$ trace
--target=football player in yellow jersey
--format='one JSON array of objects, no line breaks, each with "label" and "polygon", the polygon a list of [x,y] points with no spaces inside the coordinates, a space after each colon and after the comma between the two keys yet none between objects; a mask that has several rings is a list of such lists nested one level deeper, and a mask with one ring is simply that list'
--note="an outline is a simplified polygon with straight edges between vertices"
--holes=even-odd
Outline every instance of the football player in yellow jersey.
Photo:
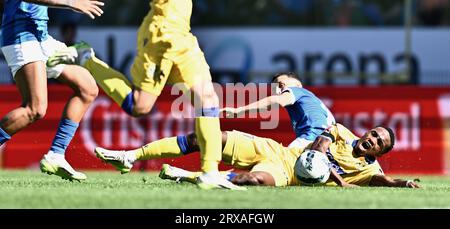
[{"label": "football player in yellow jersey", "polygon": [[[201,169],[204,173],[199,179],[199,186],[206,189],[217,188],[240,189],[221,177],[218,170],[218,164],[221,160],[221,152],[219,112],[219,100],[214,90],[208,64],[195,36],[191,33],[190,20],[192,9],[192,0],[153,0],[150,4],[151,9],[140,26],[137,39],[137,53],[131,68],[132,83],[123,74],[112,69],[107,64],[95,57],[93,50],[88,44],[83,42],[71,47],[59,51],[48,60],[47,65],[51,66],[62,63],[77,63],[83,66],[91,72],[99,86],[127,113],[136,117],[148,114],[167,82],[179,88],[184,92],[192,91],[192,102],[196,111],[195,126],[195,131],[201,154]],[[182,145],[182,137],[166,143],[172,145]],[[122,172],[128,172],[128,168],[121,168]]]},{"label": "football player in yellow jersey", "polygon": [[[376,158],[388,152],[393,148],[395,139],[393,131],[386,127],[377,127],[368,131],[363,137],[359,138],[342,125],[337,124],[332,126],[321,135],[317,137],[315,141],[305,148],[288,148],[269,138],[264,138],[237,131],[228,131],[222,132],[222,160],[235,168],[249,171],[237,174],[230,172],[222,172],[222,175],[234,183],[240,185],[263,185],[276,186],[301,185],[294,175],[294,168],[298,157],[307,149],[319,151],[326,154],[332,164],[332,173],[325,185],[346,187],[361,186],[378,186],[419,188],[415,181],[396,179],[385,176]],[[158,158],[177,157],[199,150],[195,134],[189,134],[186,138],[185,146],[180,148],[162,143],[166,141],[173,141],[176,137],[161,139],[134,150],[126,151],[101,150],[99,157],[117,167],[131,167],[136,160],[145,160]],[[187,181],[195,183],[197,178],[201,173],[188,171],[168,165],[164,165],[159,176],[164,179]]]}]

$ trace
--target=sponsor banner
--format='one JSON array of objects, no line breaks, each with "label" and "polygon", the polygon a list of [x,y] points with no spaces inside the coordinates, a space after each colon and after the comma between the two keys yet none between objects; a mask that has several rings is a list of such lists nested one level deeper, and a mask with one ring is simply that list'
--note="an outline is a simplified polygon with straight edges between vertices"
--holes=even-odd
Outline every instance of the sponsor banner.
[{"label": "sponsor banner", "polygon": [[[228,77],[236,81],[247,82],[251,80],[266,80],[267,74],[276,71],[288,71],[311,72],[318,76],[322,76],[328,72],[342,73],[336,84],[358,84],[357,73],[368,77],[368,84],[379,84],[379,76],[385,76],[385,80],[390,81],[392,77],[399,77],[390,74],[401,74],[404,70],[408,61],[404,53],[405,47],[404,43],[405,37],[403,28],[382,29],[362,28],[343,29],[329,28],[248,28],[194,28],[193,32],[197,37],[213,72],[223,80]],[[445,28],[439,29],[431,29],[417,28],[412,31],[412,46],[411,71],[418,83],[431,84],[450,83],[447,76],[450,71],[450,66],[446,62],[450,57],[450,30]],[[128,74],[136,49],[136,27],[109,27],[95,28],[83,27],[78,30],[78,40],[88,41],[95,49],[97,55],[113,67]],[[0,82],[9,82],[11,78],[4,57],[0,54]],[[321,84],[326,80],[322,77],[315,77],[312,83],[316,85]],[[52,28],[49,32],[56,38],[60,37],[58,28]]]},{"label": "sponsor banner", "polygon": [[[395,150],[379,159],[386,173],[420,173],[441,174],[450,166],[445,164],[449,153],[448,143],[450,88],[402,87],[315,87],[309,89],[321,97],[334,114],[338,122],[342,123],[359,136],[372,127],[378,125],[387,125],[394,129],[397,135]],[[132,149],[161,138],[191,133],[195,127],[191,107],[182,110],[185,115],[173,111],[173,102],[179,99],[178,93],[171,95],[171,89],[167,88],[160,97],[151,113],[143,118],[131,118],[104,94],[100,94],[86,114],[66,154],[69,162],[76,168],[87,169],[112,169],[94,156],[93,149],[97,146],[113,149]],[[2,147],[2,162],[4,168],[38,168],[39,161],[49,148],[57,127],[64,105],[73,92],[64,86],[49,85],[49,105],[46,117],[13,136],[12,140]],[[221,130],[230,130],[235,129],[259,136],[271,138],[287,145],[295,138],[287,112],[282,108],[278,111],[270,111],[254,117],[246,117],[230,119],[221,119]],[[152,160],[136,164],[135,169],[158,170],[162,163],[168,163],[188,169],[199,170],[199,154],[195,153],[181,158],[172,159]],[[22,102],[15,86],[1,86],[0,95],[0,115],[4,115]],[[253,87],[240,96],[237,90],[237,99],[270,90],[264,88],[252,93]],[[276,129],[263,127],[263,123],[275,118],[276,125],[268,125]],[[222,166],[223,170],[230,167]]]}]

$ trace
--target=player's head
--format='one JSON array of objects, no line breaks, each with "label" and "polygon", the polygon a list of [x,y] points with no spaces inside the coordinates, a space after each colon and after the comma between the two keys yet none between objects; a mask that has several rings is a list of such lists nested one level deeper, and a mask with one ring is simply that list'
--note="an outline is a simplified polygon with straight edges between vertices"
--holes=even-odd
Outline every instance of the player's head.
[{"label": "player's head", "polygon": [[381,156],[386,153],[390,151],[393,147],[395,143],[395,135],[392,129],[388,127],[378,126],[368,131],[359,139],[357,143],[354,151],[355,155],[360,156]]},{"label": "player's head", "polygon": [[277,74],[272,78],[272,82],[275,83],[277,83],[279,88],[282,90],[283,90],[287,87],[302,87],[302,84],[297,74],[293,72],[283,72]]}]

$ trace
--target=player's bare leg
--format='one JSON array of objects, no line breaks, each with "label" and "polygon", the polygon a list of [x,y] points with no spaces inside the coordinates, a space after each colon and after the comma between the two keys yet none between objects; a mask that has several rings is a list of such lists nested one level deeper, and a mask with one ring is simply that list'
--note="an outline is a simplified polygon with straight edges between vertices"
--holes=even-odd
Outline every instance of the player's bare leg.
[{"label": "player's bare leg", "polygon": [[64,109],[63,114],[63,118],[68,118],[75,122],[80,122],[89,107],[98,95],[98,88],[95,81],[90,74],[86,69],[79,66],[71,65],[66,65],[64,70],[58,80],[73,89],[74,93],[67,103]]},{"label": "player's bare leg", "polygon": [[135,89],[133,93],[133,99],[134,103],[132,116],[137,117],[138,117],[149,114],[155,103],[158,97],[158,96],[149,93],[139,89]]},{"label": "player's bare leg", "polygon": [[41,161],[41,170],[46,173],[60,176],[64,179],[73,180],[83,180],[87,177],[82,173],[75,171],[69,163],[65,159],[65,151],[72,138],[75,133],[79,123],[87,110],[98,94],[98,89],[95,82],[88,71],[80,66],[70,65],[66,65],[58,80],[72,88],[74,93],[67,103],[64,109],[61,121],[51,147],[49,151]]},{"label": "player's bare leg", "polygon": [[22,105],[8,113],[0,122],[1,129],[11,136],[18,132],[32,123],[44,117],[47,109],[47,80],[45,66],[44,62],[39,61],[37,62],[33,62],[25,65],[19,70],[17,72],[15,76],[16,85],[22,97]]}]

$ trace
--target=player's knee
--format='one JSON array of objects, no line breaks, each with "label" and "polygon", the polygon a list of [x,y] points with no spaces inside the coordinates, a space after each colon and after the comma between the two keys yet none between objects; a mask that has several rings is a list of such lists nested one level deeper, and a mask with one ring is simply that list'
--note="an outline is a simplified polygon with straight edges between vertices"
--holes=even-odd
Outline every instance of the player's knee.
[{"label": "player's knee", "polygon": [[255,175],[251,173],[250,172],[249,177],[247,180],[248,185],[260,185],[262,184],[256,175]]},{"label": "player's knee", "polygon": [[202,96],[203,99],[211,101],[218,101],[218,97],[214,90],[214,88],[209,89],[211,90],[207,90],[203,91]]},{"label": "player's knee", "polygon": [[80,95],[83,101],[87,103],[92,103],[96,98],[98,96],[99,90],[97,86],[98,85],[88,85],[80,91]]},{"label": "player's knee", "polygon": [[28,109],[28,116],[30,120],[31,121],[33,122],[40,119],[44,118],[46,114],[47,108],[47,103],[41,103],[39,104],[25,107]]},{"label": "player's knee", "polygon": [[210,99],[213,99],[217,97],[216,93],[215,92],[213,87],[206,87],[205,90],[202,91],[202,97]]},{"label": "player's knee", "polygon": [[256,179],[259,185],[272,186],[276,186],[276,183],[274,178],[270,173],[264,172],[251,172],[252,176]]},{"label": "player's knee", "polygon": [[[98,95],[99,91],[98,87],[95,81],[92,77],[86,77],[91,80],[89,80],[85,81],[81,87],[80,85],[79,92],[81,97],[83,101],[87,103],[91,103],[95,100]],[[90,73],[85,70],[85,74],[89,74],[90,76]]]},{"label": "player's knee", "polygon": [[133,96],[134,96],[134,100],[132,116],[135,117],[140,117],[146,115],[150,113],[158,96],[145,92],[141,90],[135,90]]},{"label": "player's knee", "polygon": [[92,101],[96,99],[99,93],[99,89],[94,79],[92,77],[92,81],[89,83],[88,87],[88,91],[87,95]]},{"label": "player's knee", "polygon": [[136,104],[134,107],[133,113],[132,116],[135,117],[141,117],[150,113],[151,109],[152,108],[148,106],[138,105]]},{"label": "player's knee", "polygon": [[201,106],[208,107],[218,106],[219,102],[219,100],[212,83],[211,82],[205,83],[192,89],[194,89],[194,97],[201,100],[202,102]]}]

